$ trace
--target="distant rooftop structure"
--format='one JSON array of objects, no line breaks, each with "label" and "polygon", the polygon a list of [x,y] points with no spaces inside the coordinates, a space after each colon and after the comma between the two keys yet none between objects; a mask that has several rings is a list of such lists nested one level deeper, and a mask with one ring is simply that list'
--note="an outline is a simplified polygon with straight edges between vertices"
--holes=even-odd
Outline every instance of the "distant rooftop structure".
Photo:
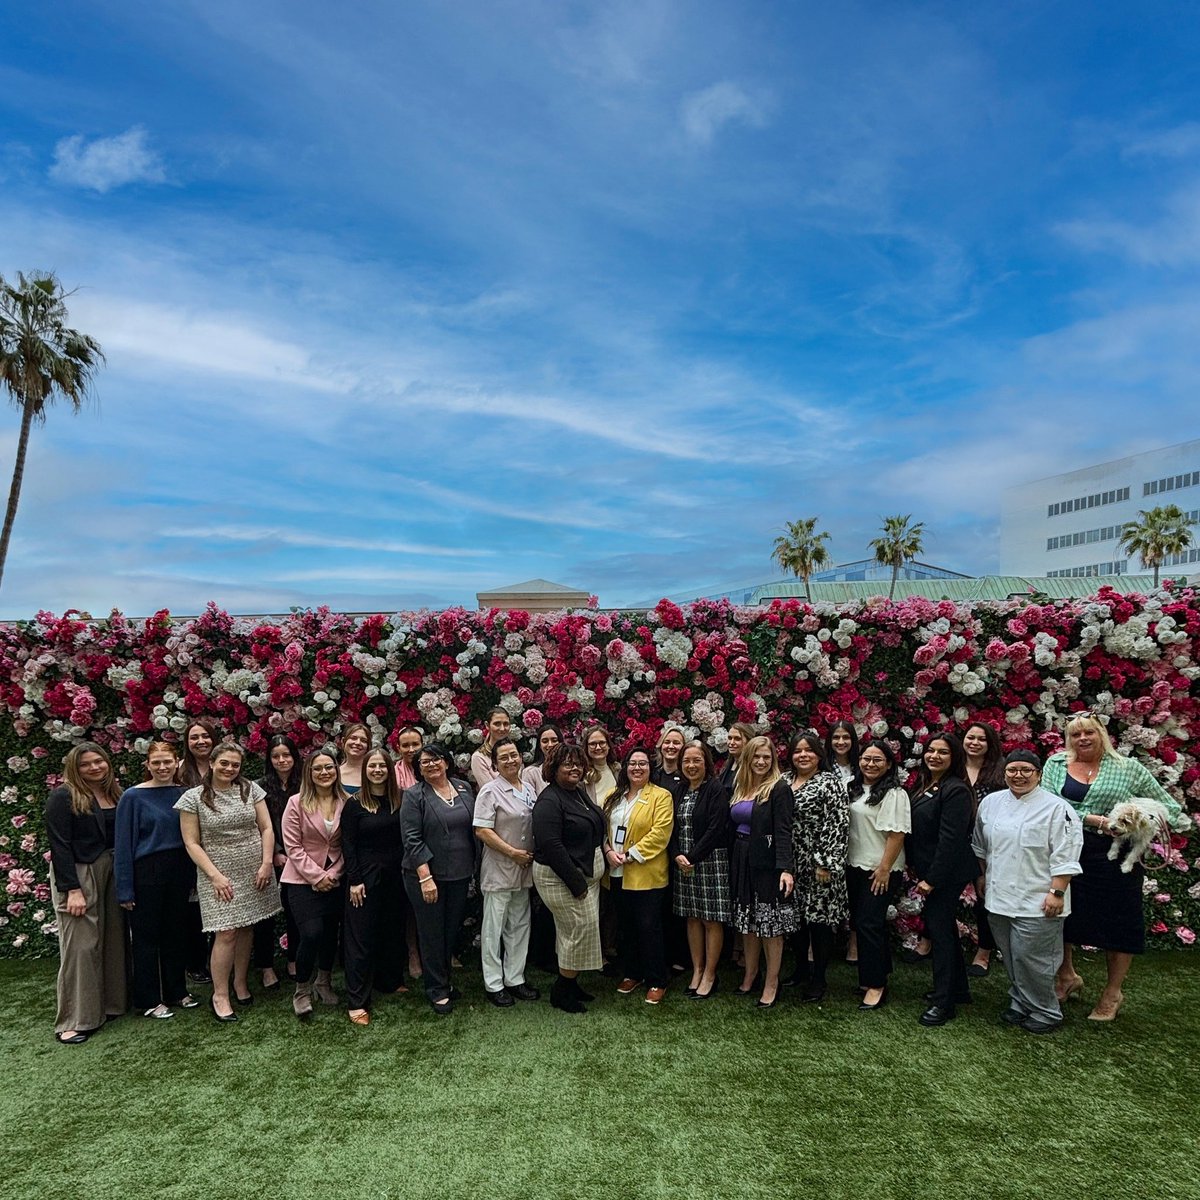
[{"label": "distant rooftop structure", "polygon": [[[1153,575],[1148,573],[1132,575],[1039,577],[997,575],[993,576],[898,581],[893,599],[900,600],[912,596],[965,602],[1026,597],[1031,592],[1038,592],[1057,600],[1090,596],[1106,585],[1119,592],[1150,592],[1153,588]],[[811,592],[813,602],[841,603],[888,594],[889,582],[843,582],[812,583]],[[765,605],[776,599],[805,599],[803,581],[789,580],[780,583],[763,585],[754,591],[746,605]],[[1163,572],[1162,578],[1169,578],[1169,572]]]},{"label": "distant rooftop structure", "polygon": [[[803,581],[788,576],[765,583],[757,581],[732,587],[675,595],[668,598],[677,603],[685,603],[700,599],[718,600],[727,599],[738,606],[759,603],[753,597],[764,590],[799,584],[799,596],[804,594]],[[871,558],[841,564],[813,573],[811,583],[862,582],[882,581],[890,586],[891,569]],[[900,569],[898,580],[970,579],[967,575],[946,568],[912,560]],[[876,594],[877,587],[866,594]]]},{"label": "distant rooftop structure", "polygon": [[518,610],[529,612],[550,612],[566,609],[587,607],[590,597],[589,593],[572,587],[539,578],[477,593],[476,597],[479,610],[493,609]]}]

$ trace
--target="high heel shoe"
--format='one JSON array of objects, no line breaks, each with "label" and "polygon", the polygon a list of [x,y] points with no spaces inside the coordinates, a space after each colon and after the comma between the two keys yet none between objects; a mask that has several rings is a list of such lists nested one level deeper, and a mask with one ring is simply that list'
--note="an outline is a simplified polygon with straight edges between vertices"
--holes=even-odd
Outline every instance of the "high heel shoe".
[{"label": "high heel shoe", "polygon": [[862,1012],[873,1012],[879,1010],[886,1004],[888,997],[888,992],[886,987],[882,989],[880,999],[875,1004],[868,1004],[864,1001],[859,1003],[858,1010]]},{"label": "high heel shoe", "polygon": [[1084,980],[1077,973],[1065,987],[1061,987],[1057,981],[1055,987],[1056,995],[1060,1003],[1080,998],[1084,987]]},{"label": "high heel shoe", "polygon": [[769,1003],[760,998],[756,1003],[756,1007],[760,1009],[770,1009],[775,1007],[779,999],[778,990],[775,996]]},{"label": "high heel shoe", "polygon": [[1123,1004],[1124,996],[1119,993],[1115,1004],[1105,1006],[1103,996],[1088,1016],[1088,1020],[1098,1022],[1111,1022],[1115,1020]]},{"label": "high heel shoe", "polygon": [[697,989],[691,993],[690,999],[699,1000],[706,1000],[717,994],[718,988],[719,980],[715,977],[708,992],[701,992]]},{"label": "high heel shoe", "polygon": [[230,1023],[238,1021],[238,1016],[236,1012],[231,1011],[229,1014],[223,1015],[216,1010],[215,999],[212,1002],[212,1006],[211,1010],[215,1019],[220,1022],[225,1023]]}]

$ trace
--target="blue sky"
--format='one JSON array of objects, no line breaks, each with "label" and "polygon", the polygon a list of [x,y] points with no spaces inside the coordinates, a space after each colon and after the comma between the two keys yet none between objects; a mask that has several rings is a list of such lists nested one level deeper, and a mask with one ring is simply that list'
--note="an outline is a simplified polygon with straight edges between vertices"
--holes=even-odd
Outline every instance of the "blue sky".
[{"label": "blue sky", "polygon": [[[597,593],[605,606],[776,575],[769,549],[785,520],[819,514],[837,561],[862,557],[884,514],[909,511],[928,525],[925,559],[975,574],[997,569],[999,496],[1006,485],[1195,437],[1200,336],[1200,27],[1180,4],[610,3],[228,2],[9,7],[0,55],[0,274],[49,267],[72,289],[72,323],[97,337],[108,354],[92,410],[54,413],[35,434],[0,606],[10,618],[49,608],[197,611],[210,598],[238,612],[314,604],[366,610],[473,602],[475,591],[540,575]],[[5,480],[18,426],[13,409],[0,427]]]}]

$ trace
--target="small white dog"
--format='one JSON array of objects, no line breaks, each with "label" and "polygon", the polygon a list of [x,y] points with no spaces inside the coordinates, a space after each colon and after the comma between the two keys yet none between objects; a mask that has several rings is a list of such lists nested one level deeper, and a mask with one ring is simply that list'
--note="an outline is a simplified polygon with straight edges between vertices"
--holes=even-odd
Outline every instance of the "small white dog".
[{"label": "small white dog", "polygon": [[1135,864],[1141,861],[1156,836],[1169,848],[1170,820],[1168,810],[1160,801],[1143,798],[1134,798],[1116,806],[1108,816],[1108,828],[1114,840],[1107,856],[1110,861],[1118,859],[1125,847],[1125,854],[1120,868],[1123,873],[1131,872]]}]

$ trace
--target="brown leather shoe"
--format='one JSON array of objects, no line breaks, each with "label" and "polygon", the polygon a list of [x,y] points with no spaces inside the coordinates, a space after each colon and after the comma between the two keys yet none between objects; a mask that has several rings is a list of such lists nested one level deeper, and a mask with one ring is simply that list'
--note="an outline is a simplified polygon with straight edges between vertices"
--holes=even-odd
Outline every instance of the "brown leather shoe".
[{"label": "brown leather shoe", "polygon": [[349,1020],[356,1025],[365,1026],[369,1025],[370,1021],[369,1011],[364,1010],[356,1010],[348,1012]]},{"label": "brown leather shoe", "polygon": [[659,1004],[665,996],[666,992],[666,988],[662,987],[653,987],[648,990],[645,997],[645,1003],[653,1005]]},{"label": "brown leather shoe", "polygon": [[628,995],[633,993],[640,985],[640,981],[629,978],[624,978],[618,986],[617,991],[619,995]]}]

